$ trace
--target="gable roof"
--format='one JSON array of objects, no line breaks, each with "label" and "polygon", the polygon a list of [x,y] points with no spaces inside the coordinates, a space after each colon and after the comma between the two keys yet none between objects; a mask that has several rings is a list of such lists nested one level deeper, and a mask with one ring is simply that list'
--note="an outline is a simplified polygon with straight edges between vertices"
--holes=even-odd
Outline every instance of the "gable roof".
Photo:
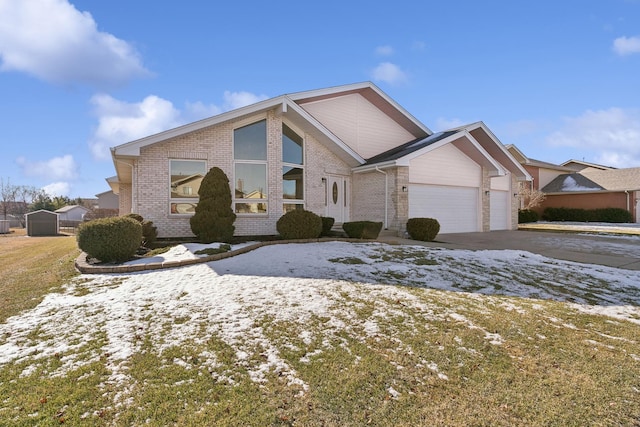
[{"label": "gable roof", "polygon": [[481,121],[471,124],[436,133],[424,138],[413,140],[371,158],[363,165],[353,170],[358,173],[373,169],[395,166],[408,166],[410,160],[442,146],[450,143],[478,164],[488,169],[490,176],[504,176],[508,170],[519,180],[532,180],[531,176],[522,167],[519,163],[505,148],[490,130]]},{"label": "gable roof", "polygon": [[63,207],[56,210],[54,211],[57,213],[65,213],[70,211],[79,209],[87,212],[91,210],[81,205],[68,205]]},{"label": "gable roof", "polygon": [[281,114],[324,144],[327,148],[352,167],[362,164],[366,161],[355,151],[303,108],[301,105],[314,100],[325,99],[356,93],[361,95],[409,132],[418,136],[427,136],[432,133],[429,129],[389,97],[371,82],[353,84],[333,87],[278,96],[208,118],[171,129],[111,148],[112,157],[117,174],[117,179],[107,179],[110,186],[117,194],[120,182],[132,182],[132,164],[130,160],[139,156],[142,148],[209,127],[250,115],[268,111],[275,108]]},{"label": "gable roof", "polygon": [[559,165],[544,161],[527,157],[526,155],[513,144],[509,144],[504,147],[521,163],[521,164],[534,167],[549,169],[566,172],[570,172],[574,170],[574,169],[565,166]]},{"label": "gable roof", "polygon": [[558,176],[541,189],[542,192],[547,193],[576,192],[599,191],[606,190],[603,187],[579,173],[571,173],[569,174],[562,174]]},{"label": "gable roof", "polygon": [[425,138],[419,138],[406,143],[370,158],[366,161],[365,165],[369,165],[386,162],[399,159],[421,149],[429,146],[453,135],[460,131],[455,130],[453,131],[439,132],[428,136]]},{"label": "gable roof", "polygon": [[569,168],[573,170],[579,171],[586,168],[593,168],[603,170],[612,170],[617,168],[587,162],[573,159],[561,163],[561,165]]},{"label": "gable roof", "polygon": [[605,170],[593,168],[586,168],[578,172],[606,189],[610,191],[635,191],[640,190],[640,167],[635,168],[613,169]]}]

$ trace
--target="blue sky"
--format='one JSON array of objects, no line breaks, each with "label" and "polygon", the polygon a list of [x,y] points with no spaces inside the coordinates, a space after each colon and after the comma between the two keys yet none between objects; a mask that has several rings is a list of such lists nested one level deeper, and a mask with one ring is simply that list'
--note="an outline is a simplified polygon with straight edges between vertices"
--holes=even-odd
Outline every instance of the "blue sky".
[{"label": "blue sky", "polygon": [[408,111],[434,131],[482,119],[504,144],[515,144],[530,158],[559,163],[572,158],[619,167],[640,167],[640,0],[436,1],[271,1],[216,2],[191,0],[186,2],[65,0],[0,0],[0,177],[17,185],[32,185],[53,194],[88,198],[109,189],[104,179],[115,174],[109,147],[260,100],[288,93],[371,80]]}]

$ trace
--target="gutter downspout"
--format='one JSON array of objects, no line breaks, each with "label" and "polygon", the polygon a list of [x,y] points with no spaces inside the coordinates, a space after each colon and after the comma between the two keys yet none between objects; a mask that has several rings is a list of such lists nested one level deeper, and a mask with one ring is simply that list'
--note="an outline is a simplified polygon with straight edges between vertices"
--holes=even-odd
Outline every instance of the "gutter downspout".
[{"label": "gutter downspout", "polygon": [[626,201],[627,211],[631,212],[630,209],[630,194],[628,190],[624,190],[624,191],[626,195]]},{"label": "gutter downspout", "polygon": [[388,228],[388,175],[385,171],[380,170],[378,166],[376,166],[375,169],[377,172],[382,173],[385,177],[385,210],[384,227],[386,231]]}]

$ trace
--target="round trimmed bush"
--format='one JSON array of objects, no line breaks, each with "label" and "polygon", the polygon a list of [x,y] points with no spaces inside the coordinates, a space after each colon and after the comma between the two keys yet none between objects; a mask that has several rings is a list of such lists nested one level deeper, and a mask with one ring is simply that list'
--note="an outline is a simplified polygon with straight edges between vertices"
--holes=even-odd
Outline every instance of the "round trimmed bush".
[{"label": "round trimmed bush", "polygon": [[335,219],[331,217],[321,217],[322,223],[322,231],[321,235],[324,236],[330,236],[332,228],[335,222]]},{"label": "round trimmed bush", "polygon": [[283,239],[310,239],[319,237],[322,234],[323,224],[321,217],[310,211],[299,209],[295,209],[284,214],[277,222],[276,227],[278,232]]},{"label": "round trimmed bush", "polygon": [[121,262],[129,260],[134,256],[142,241],[142,224],[135,219],[128,217],[115,217],[113,218],[105,218],[93,220],[80,225],[76,236],[79,248],[86,253],[90,257],[95,258],[103,262]]},{"label": "round trimmed bush", "polygon": [[440,224],[435,218],[410,218],[407,222],[406,229],[412,239],[422,241],[433,241],[439,232],[440,230]]},{"label": "round trimmed bush", "polygon": [[382,222],[366,221],[354,221],[352,222],[345,222],[342,227],[348,237],[352,238],[363,239],[376,239],[381,231],[383,224]]}]

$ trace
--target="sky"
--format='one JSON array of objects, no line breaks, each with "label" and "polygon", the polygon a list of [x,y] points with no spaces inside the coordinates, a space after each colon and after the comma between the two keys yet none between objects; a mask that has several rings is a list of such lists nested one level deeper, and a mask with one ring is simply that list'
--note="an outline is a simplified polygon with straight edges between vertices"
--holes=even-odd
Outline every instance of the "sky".
[{"label": "sky", "polygon": [[482,120],[504,144],[515,144],[527,157],[554,163],[575,159],[618,167],[640,167],[640,0],[541,0],[533,2],[498,0],[399,1],[338,1],[216,2],[192,0],[187,2],[56,0],[0,0],[0,178],[13,184],[43,188],[49,195],[90,198],[109,189],[105,179],[116,174],[108,148],[274,96],[370,80],[433,131]]}]

